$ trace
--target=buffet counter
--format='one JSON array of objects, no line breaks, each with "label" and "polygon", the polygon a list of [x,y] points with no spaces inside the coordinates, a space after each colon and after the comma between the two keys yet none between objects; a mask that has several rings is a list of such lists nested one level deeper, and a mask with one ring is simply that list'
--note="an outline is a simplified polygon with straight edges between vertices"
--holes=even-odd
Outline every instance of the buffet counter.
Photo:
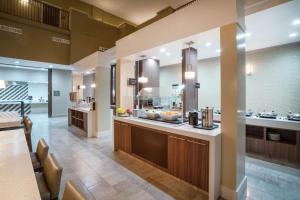
[{"label": "buffet counter", "polygon": [[131,117],[114,117],[114,150],[120,150],[130,154],[168,173],[194,185],[204,191],[208,192],[209,199],[216,199],[219,195],[221,156],[221,131],[220,127],[213,130],[196,129],[186,123],[182,124],[169,124],[169,123]]},{"label": "buffet counter", "polygon": [[299,131],[300,131],[300,121],[293,121],[285,119],[280,118],[274,119],[261,118],[254,116],[250,117],[246,117],[246,124],[249,125],[260,126],[273,128],[284,129]]}]

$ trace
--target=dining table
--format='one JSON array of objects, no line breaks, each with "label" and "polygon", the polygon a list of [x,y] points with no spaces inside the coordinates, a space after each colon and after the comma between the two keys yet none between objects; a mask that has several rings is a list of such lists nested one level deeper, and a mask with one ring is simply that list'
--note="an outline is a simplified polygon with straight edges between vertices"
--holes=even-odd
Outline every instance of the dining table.
[{"label": "dining table", "polygon": [[41,200],[32,164],[28,147],[25,138],[24,129],[14,129],[16,130],[0,131],[0,199],[7,200]]}]

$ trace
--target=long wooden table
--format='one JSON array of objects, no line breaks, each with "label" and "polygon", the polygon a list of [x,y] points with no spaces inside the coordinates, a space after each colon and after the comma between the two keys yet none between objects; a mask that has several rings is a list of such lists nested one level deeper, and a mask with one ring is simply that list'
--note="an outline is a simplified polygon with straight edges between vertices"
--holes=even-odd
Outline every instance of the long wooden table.
[{"label": "long wooden table", "polygon": [[4,131],[0,131],[0,199],[15,200],[39,200],[40,196],[32,165],[30,156],[25,137],[23,129],[18,129],[16,130]]}]

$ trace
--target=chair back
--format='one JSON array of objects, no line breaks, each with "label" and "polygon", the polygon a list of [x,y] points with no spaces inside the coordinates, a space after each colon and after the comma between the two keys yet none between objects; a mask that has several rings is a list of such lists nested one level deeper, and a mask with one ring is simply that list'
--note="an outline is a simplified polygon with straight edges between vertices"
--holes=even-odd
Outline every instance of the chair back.
[{"label": "chair back", "polygon": [[44,169],[43,171],[45,180],[50,191],[50,195],[51,199],[55,199],[58,198],[59,194],[60,186],[61,179],[62,169],[59,165],[55,158],[53,154],[48,154],[45,160],[44,165]]},{"label": "chair back", "polygon": [[65,186],[65,188],[63,198],[62,200],[88,200],[88,199],[75,185],[72,181],[68,181]]},{"label": "chair back", "polygon": [[36,149],[37,156],[41,164],[41,166],[44,166],[44,162],[48,154],[49,148],[49,147],[43,138],[41,138],[38,143],[37,146],[37,151]]},{"label": "chair back", "polygon": [[32,130],[33,123],[32,122],[29,117],[24,117],[24,122],[25,130],[25,134],[31,134]]}]

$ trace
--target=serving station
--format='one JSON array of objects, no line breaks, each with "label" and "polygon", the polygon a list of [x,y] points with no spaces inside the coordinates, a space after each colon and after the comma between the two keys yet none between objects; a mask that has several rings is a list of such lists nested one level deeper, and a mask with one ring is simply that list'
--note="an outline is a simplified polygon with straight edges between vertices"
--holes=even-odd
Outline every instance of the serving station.
[{"label": "serving station", "polygon": [[74,108],[69,108],[68,113],[68,122],[69,130],[73,132],[81,134],[87,137],[95,137],[97,136],[96,127],[96,112],[89,109],[82,108],[78,108],[72,107]]},{"label": "serving station", "polygon": [[122,117],[114,116],[114,150],[121,150],[151,164],[156,167],[197,187],[204,191],[208,192],[211,199],[218,195],[220,180],[220,167],[221,145],[221,130],[218,128],[211,130],[198,129],[186,123],[169,123],[164,121],[135,117]]},{"label": "serving station", "polygon": [[254,117],[246,117],[246,151],[249,155],[268,160],[276,163],[283,164],[300,168],[300,122],[298,121],[289,120],[284,118],[274,118],[276,119],[261,118],[253,116]]}]

